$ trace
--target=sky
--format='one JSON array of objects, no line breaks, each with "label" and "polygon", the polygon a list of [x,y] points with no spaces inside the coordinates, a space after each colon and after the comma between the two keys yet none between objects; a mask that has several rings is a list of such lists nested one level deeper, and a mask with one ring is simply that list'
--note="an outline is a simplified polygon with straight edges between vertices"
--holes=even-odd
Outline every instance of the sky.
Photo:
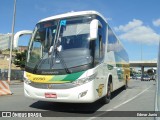
[{"label": "sky", "polygon": [[[130,61],[149,60],[157,60],[158,52],[158,46],[160,37],[160,0],[17,0],[16,15],[15,29],[15,33],[21,30],[33,30],[37,22],[42,19],[51,16],[72,11],[76,11],[93,10],[97,11],[103,15],[107,19],[108,23],[122,43],[128,53]],[[13,10],[13,6],[14,0],[0,0],[0,33],[6,34],[12,32],[11,27],[12,29]],[[22,37],[19,42],[19,45],[28,45],[28,37]]]}]

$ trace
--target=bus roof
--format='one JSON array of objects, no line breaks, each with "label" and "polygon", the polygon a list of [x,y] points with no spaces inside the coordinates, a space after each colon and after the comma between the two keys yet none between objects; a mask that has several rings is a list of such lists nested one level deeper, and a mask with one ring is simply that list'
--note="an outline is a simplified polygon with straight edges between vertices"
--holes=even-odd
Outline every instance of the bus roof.
[{"label": "bus roof", "polygon": [[39,21],[40,22],[42,22],[56,19],[70,17],[75,16],[86,15],[91,14],[89,15],[94,14],[95,14],[99,16],[107,23],[106,19],[98,12],[96,11],[84,11],[74,12],[75,11],[66,13],[53,16],[45,18]]}]

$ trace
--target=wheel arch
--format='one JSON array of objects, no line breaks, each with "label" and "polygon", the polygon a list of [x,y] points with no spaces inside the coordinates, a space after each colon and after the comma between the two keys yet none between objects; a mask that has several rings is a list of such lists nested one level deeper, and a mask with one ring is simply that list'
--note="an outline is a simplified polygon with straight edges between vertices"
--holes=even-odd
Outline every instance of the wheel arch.
[{"label": "wheel arch", "polygon": [[112,85],[111,91],[113,91],[113,78],[112,74],[108,74],[106,86],[106,93],[107,91],[108,82],[110,82]]}]

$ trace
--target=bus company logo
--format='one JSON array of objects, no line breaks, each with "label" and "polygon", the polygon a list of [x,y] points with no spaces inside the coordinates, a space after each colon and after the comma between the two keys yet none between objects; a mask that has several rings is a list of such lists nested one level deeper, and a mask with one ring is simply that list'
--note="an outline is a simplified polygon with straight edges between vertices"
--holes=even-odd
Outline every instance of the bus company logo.
[{"label": "bus company logo", "polygon": [[37,77],[33,78],[33,81],[44,81],[45,79],[45,77]]},{"label": "bus company logo", "polygon": [[52,85],[50,84],[48,84],[47,88],[50,89],[52,88]]},{"label": "bus company logo", "polygon": [[59,72],[57,71],[48,71],[50,72],[46,71],[42,71],[42,74],[52,75],[53,74],[59,74]]},{"label": "bus company logo", "polygon": [[104,85],[105,84],[100,84],[97,90],[96,88],[97,93],[98,91],[98,94],[99,97],[102,96]]}]

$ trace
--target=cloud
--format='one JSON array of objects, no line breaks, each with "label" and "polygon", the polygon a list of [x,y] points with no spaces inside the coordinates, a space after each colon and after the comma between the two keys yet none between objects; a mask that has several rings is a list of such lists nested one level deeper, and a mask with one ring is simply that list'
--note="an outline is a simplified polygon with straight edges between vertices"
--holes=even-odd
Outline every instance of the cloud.
[{"label": "cloud", "polygon": [[119,27],[115,27],[116,32],[117,31],[120,31],[127,32],[127,31],[135,28],[142,25],[143,23],[143,22],[139,20],[133,19],[133,21],[130,21],[128,24],[124,25],[120,25]]},{"label": "cloud", "polygon": [[160,18],[156,20],[155,20],[152,22],[154,26],[159,27],[160,25]]},{"label": "cloud", "polygon": [[143,23],[143,21],[135,19],[131,20],[133,21],[128,22],[128,24],[124,25],[120,25],[119,27],[115,27],[114,30],[121,33],[119,36],[120,39],[128,41],[141,43],[150,45],[151,44],[158,44],[159,35],[151,28],[149,26],[145,26]]}]

